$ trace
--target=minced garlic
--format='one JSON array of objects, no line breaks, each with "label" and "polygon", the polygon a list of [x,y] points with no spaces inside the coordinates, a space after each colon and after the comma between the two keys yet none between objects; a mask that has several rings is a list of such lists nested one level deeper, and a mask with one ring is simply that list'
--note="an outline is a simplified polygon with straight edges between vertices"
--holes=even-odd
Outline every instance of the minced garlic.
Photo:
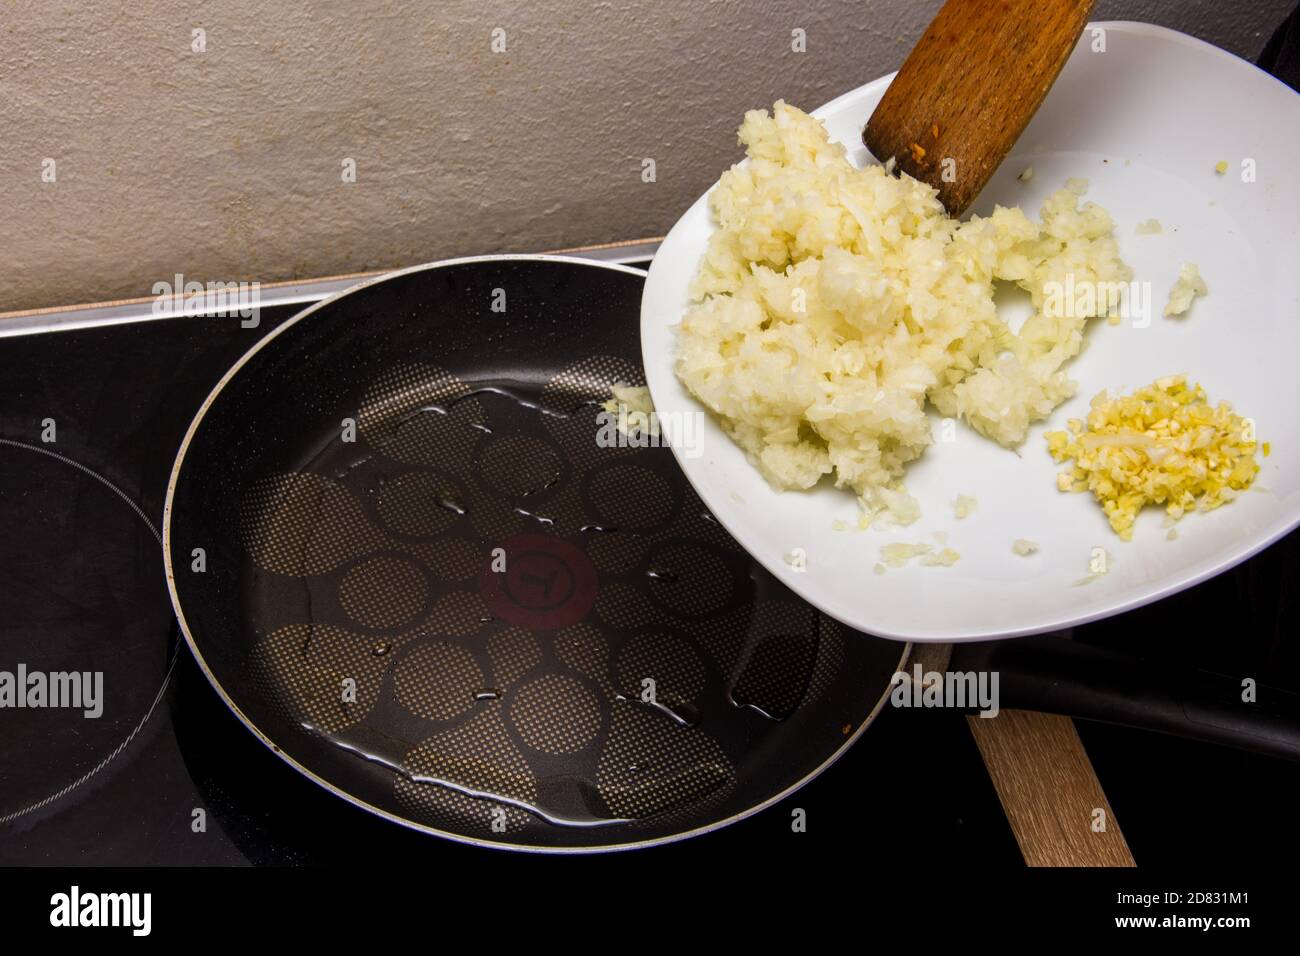
[{"label": "minced garlic", "polygon": [[1183,314],[1191,307],[1193,301],[1196,297],[1208,294],[1208,287],[1199,273],[1198,267],[1192,263],[1183,263],[1180,268],[1178,277],[1171,288],[1168,300],[1163,312],[1165,317]]},{"label": "minced garlic", "polygon": [[612,397],[600,405],[604,411],[617,417],[617,430],[626,435],[635,435],[643,433],[658,437],[659,429],[649,391],[646,386],[634,386],[616,382],[611,389]]},{"label": "minced garlic", "polygon": [[1184,375],[1165,377],[1129,396],[1112,398],[1104,391],[1093,399],[1086,426],[1045,434],[1049,451],[1058,462],[1073,461],[1073,467],[1058,478],[1058,488],[1064,491],[1092,491],[1121,540],[1130,540],[1136,514],[1147,504],[1164,504],[1170,519],[1177,520],[1189,510],[1208,511],[1230,501],[1250,486],[1259,470],[1253,427],[1225,402],[1211,407],[1200,385],[1188,385]]},{"label": "minced garlic", "polygon": [[937,552],[929,553],[922,556],[920,562],[924,566],[939,566],[950,567],[956,564],[960,557],[959,553],[950,547],[946,547]]}]

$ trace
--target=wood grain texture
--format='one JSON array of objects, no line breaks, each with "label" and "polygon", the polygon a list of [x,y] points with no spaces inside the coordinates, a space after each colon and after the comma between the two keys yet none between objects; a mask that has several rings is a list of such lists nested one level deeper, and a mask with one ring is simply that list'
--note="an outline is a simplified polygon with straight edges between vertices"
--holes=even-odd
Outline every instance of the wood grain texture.
[{"label": "wood grain texture", "polygon": [[863,132],[863,143],[881,163],[893,157],[903,171],[937,188],[945,209],[954,217],[964,212],[999,166],[1043,100],[1072,51],[1095,0],[948,0],[916,45],[884,95]]},{"label": "wood grain texture", "polygon": [[[1028,866],[1135,866],[1135,861],[1070,718],[1034,712],[1005,710],[993,718],[970,716],[967,720]],[[1104,811],[1105,831],[1097,832],[1093,826],[1097,809]]]}]

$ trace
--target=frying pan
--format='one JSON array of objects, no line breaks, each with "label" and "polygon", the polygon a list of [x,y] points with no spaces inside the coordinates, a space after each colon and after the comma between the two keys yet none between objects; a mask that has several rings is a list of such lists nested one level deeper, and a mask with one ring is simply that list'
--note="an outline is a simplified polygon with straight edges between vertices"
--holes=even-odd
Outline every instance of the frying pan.
[{"label": "frying pan", "polygon": [[[261,340],[222,378],[194,417],[173,466],[164,514],[164,553],[171,597],[187,642],[212,685],[239,719],[292,767],[352,803],[409,827],[476,844],[551,852],[619,849],[673,840],[722,826],[780,800],[837,759],[886,704],[911,647],[851,631],[802,602],[740,549],[703,508],[667,449],[603,428],[602,407],[615,384],[642,384],[638,323],[644,272],[624,266],[545,256],[489,256],[419,266],[356,287],[292,317]],[[1000,670],[1002,708],[1018,705],[1128,723],[1294,757],[1300,753],[1293,713],[1262,715],[1224,692],[1057,638],[1035,638],[1000,646],[966,645],[950,666]]]},{"label": "frying pan", "polygon": [[778,799],[832,761],[874,717],[908,648],[850,633],[796,598],[743,552],[705,511],[665,448],[599,442],[601,406],[616,383],[642,384],[637,326],[644,273],[627,267],[544,257],[484,257],[414,268],[354,289],[291,318],[249,351],[214,388],[189,428],[172,471],[164,520],[168,583],[185,636],[209,680],[240,719],[295,768],[354,803],[413,827],[476,843],[542,850],[592,850],[651,843],[720,826]]}]

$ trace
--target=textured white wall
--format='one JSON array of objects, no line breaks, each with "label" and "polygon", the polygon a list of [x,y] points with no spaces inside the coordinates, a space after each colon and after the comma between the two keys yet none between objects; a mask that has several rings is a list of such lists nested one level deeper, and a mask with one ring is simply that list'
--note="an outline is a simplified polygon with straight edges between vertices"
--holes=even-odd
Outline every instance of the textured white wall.
[{"label": "textured white wall", "polygon": [[[897,67],[938,6],[938,0],[450,0],[437,4],[395,0],[247,0],[94,2],[79,0],[8,0],[0,20],[0,311],[148,294],[153,283],[179,272],[197,280],[276,280],[390,267],[484,251],[529,251],[661,234],[738,154],[733,131],[744,111],[782,97],[806,109]],[[1141,19],[1176,27],[1252,59],[1294,0],[1099,0],[1096,19]],[[796,26],[807,31],[807,53],[791,53],[790,34]],[[507,52],[494,55],[489,47],[493,27],[506,30]],[[349,156],[357,163],[357,183],[342,183],[341,162]],[[642,183],[641,160],[656,159],[657,183]],[[206,30],[207,52],[191,51],[192,29]],[[40,181],[45,158],[56,160],[57,182]]]}]

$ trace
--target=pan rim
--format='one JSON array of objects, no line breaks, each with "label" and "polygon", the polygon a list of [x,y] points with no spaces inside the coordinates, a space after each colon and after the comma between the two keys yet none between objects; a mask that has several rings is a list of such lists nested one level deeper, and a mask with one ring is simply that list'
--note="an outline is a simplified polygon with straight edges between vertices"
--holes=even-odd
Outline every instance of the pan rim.
[{"label": "pan rim", "polygon": [[[268,749],[308,780],[357,807],[403,827],[462,844],[495,850],[548,855],[583,855],[623,851],[673,843],[708,833],[755,815],[790,796],[828,769],[852,746],[883,709],[893,686],[887,683],[874,705],[855,729],[823,762],[787,788],[740,812],[699,827],[657,838],[592,846],[533,846],[466,836],[416,822],[363,800],[313,772],[280,747],[241,710],[209,667],[190,630],[177,590],[172,556],[171,525],[175,490],[189,445],[208,412],[227,385],[250,360],[280,334],[322,308],[373,285],[413,273],[469,264],[492,262],[552,262],[616,271],[645,278],[647,271],[623,264],[548,254],[493,254],[454,258],[416,265],[364,280],[300,311],[253,344],[222,376],[195,413],[180,444],[169,475],[162,519],[162,550],[169,597],[185,642],[208,682],[234,716]],[[912,644],[903,642],[895,673],[904,669],[912,651]]]}]

